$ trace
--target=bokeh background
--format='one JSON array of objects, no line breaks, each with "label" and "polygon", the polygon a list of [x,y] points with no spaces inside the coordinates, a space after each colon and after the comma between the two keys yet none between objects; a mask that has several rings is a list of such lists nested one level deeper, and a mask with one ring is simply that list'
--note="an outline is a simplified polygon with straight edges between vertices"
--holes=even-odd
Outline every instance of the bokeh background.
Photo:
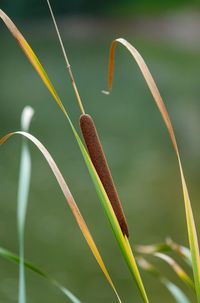
[{"label": "bokeh background", "polygon": [[[177,162],[166,129],[138,68],[126,50],[119,46],[116,53],[116,65],[113,92],[108,96],[101,93],[106,87],[107,68],[109,47],[112,40],[121,36],[129,40],[143,55],[158,85],[172,119],[180,149],[190,192],[197,228],[200,227],[199,185],[200,175],[199,165],[200,159],[200,102],[200,82],[199,78],[200,62],[200,7],[197,1],[135,1],[124,1],[54,0],[52,3],[77,83],[87,112],[92,115],[96,123],[123,205],[129,225],[131,245],[162,242],[168,235],[183,245],[188,245],[182,194]],[[122,298],[126,302],[140,302],[137,290],[121,256],[109,225],[101,207],[69,125],[35,72],[10,34],[1,22],[0,33],[0,101],[0,135],[20,128],[20,115],[24,106],[29,104],[36,110],[30,131],[46,146],[57,162],[92,232]],[[117,302],[112,291],[107,284],[87,246],[72,216],[56,182],[47,164],[36,148],[30,145],[33,164],[30,197],[30,203],[28,208],[26,230],[26,257],[68,287],[84,302]],[[1,0],[1,6],[16,23],[38,55],[60,95],[75,124],[79,128],[79,112],[52,22],[45,1],[34,0],[19,0],[13,1]],[[16,201],[21,141],[21,137],[15,137],[1,148],[0,165],[0,245],[17,252],[18,246],[16,227]],[[27,272],[27,294],[29,303],[56,302],[63,303],[67,300],[57,290],[31,272]],[[18,269],[16,265],[0,260],[0,301],[6,303],[17,302]],[[155,280],[144,273],[143,276],[151,302],[174,302],[167,291]],[[168,267],[161,262],[155,261],[162,271],[181,287],[183,287]],[[188,297],[195,303],[192,293],[186,289]]]}]

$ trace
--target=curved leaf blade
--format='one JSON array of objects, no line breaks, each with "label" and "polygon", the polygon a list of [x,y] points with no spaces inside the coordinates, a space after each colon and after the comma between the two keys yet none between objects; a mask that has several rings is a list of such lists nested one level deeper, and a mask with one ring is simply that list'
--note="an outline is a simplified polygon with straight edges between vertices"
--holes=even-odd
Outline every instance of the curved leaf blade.
[{"label": "curved leaf blade", "polygon": [[33,66],[36,70],[50,92],[66,117],[70,125],[78,144],[92,179],[101,202],[107,216],[109,220],[118,243],[120,247],[122,253],[132,275],[135,280],[139,290],[144,302],[148,303],[148,299],[136,262],[131,248],[128,239],[124,237],[122,233],[116,217],[114,212],[110,204],[108,197],[92,163],[83,143],[82,142],[67,113],[46,73],[38,59],[29,45],[14,24],[10,19],[4,12],[0,10],[0,16],[7,26],[10,31],[20,44],[24,52]]},{"label": "curved leaf blade", "polygon": [[167,238],[166,240],[166,244],[171,248],[171,250],[178,254],[190,267],[192,267],[192,263],[191,254],[189,248],[182,245],[180,245],[174,242],[171,238]]},{"label": "curved leaf blade", "polygon": [[182,290],[176,285],[170,281],[159,272],[155,266],[154,266],[145,259],[141,257],[138,257],[137,260],[140,267],[145,271],[156,278],[157,279],[165,286],[174,298],[177,303],[190,303],[189,299],[186,296]]},{"label": "curved leaf blade", "polygon": [[154,80],[144,60],[140,54],[129,42],[122,38],[120,38],[113,41],[111,45],[109,59],[108,82],[109,89],[113,88],[112,87],[113,76],[114,66],[114,61],[115,49],[118,43],[122,44],[131,54],[137,63],[149,88],[155,102],[160,112],[167,129],[175,151],[177,158],[181,177],[182,189],[183,193],[185,210],[187,226],[188,236],[191,254],[192,260],[192,265],[195,284],[197,298],[199,303],[200,303],[200,262],[199,247],[196,229],[191,204],[183,170],[178,148],[174,132],[171,121],[164,103]]},{"label": "curved leaf blade", "polygon": [[[25,267],[37,274],[46,279],[55,286],[73,303],[81,303],[81,301],[70,291],[55,280],[50,278],[45,272],[37,267],[31,263],[23,259],[23,263]],[[0,247],[0,256],[3,258],[8,260],[9,261],[19,264],[21,263],[21,260],[19,256],[6,249],[2,247]]]},{"label": "curved leaf blade", "polygon": [[38,73],[45,85],[64,114],[67,116],[67,113],[61,101],[48,76],[46,72],[28,43],[11,19],[5,14],[5,12],[0,9],[0,17],[7,27],[10,32],[17,41],[23,51],[28,59],[35,69],[37,73]]},{"label": "curved leaf blade", "polygon": [[119,302],[121,302],[121,300],[112,281],[100,254],[95,243],[91,234],[84,220],[74,199],[62,175],[55,162],[46,148],[42,144],[39,140],[30,134],[22,131],[10,133],[0,139],[0,146],[4,143],[11,137],[16,134],[21,135],[29,139],[33,143],[34,143],[43,155],[48,163],[61,189],[71,210],[80,229],[87,243],[95,258],[106,278],[116,295]]},{"label": "curved leaf blade", "polygon": [[176,285],[167,279],[162,279],[162,282],[169,291],[171,294],[175,299],[177,303],[190,303],[190,302],[186,296],[180,288]]},{"label": "curved leaf blade", "polygon": [[153,255],[161,259],[167,263],[173,270],[182,281],[188,286],[194,290],[195,288],[194,284],[192,280],[188,275],[178,264],[174,259],[165,254],[161,253],[156,253]]},{"label": "curved leaf blade", "polygon": [[167,238],[165,242],[161,243],[146,245],[136,245],[135,247],[136,251],[142,254],[151,254],[151,255],[158,252],[174,252],[180,257],[191,267],[192,265],[191,255],[190,250],[186,247],[182,245],[180,245],[174,242],[171,238]]}]

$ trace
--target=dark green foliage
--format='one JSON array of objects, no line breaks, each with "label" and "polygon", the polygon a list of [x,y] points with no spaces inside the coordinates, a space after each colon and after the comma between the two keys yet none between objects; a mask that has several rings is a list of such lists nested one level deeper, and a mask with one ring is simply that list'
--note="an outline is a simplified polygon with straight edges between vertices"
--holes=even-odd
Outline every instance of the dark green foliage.
[{"label": "dark green foliage", "polygon": [[[86,0],[75,0],[71,1],[65,0],[55,1],[57,0],[52,0],[52,6],[56,15],[71,14],[93,14],[97,15],[124,14],[129,14],[148,13],[156,13],[175,8],[179,8],[183,7],[187,5],[194,5],[199,6],[199,2],[194,0],[188,2],[187,0],[174,0],[161,1],[157,0],[151,1],[145,0],[139,1],[141,0],[123,0],[112,0],[108,1],[104,0],[100,1]],[[48,12],[45,1],[37,0],[23,0],[11,1],[1,0],[1,8],[6,11],[14,17],[24,17],[33,16],[35,17],[48,16]]]}]

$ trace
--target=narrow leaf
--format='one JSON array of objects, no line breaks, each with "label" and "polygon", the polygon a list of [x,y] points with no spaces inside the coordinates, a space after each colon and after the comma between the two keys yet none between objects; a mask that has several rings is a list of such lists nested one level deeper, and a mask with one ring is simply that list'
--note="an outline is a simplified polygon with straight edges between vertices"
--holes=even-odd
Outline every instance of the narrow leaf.
[{"label": "narrow leaf", "polygon": [[200,261],[199,248],[196,230],[192,209],[188,191],[182,167],[182,165],[176,140],[171,121],[164,103],[154,80],[144,60],[137,50],[127,41],[124,39],[120,38],[113,41],[111,45],[109,61],[108,82],[109,89],[113,88],[112,87],[113,76],[114,64],[114,59],[115,49],[118,43],[122,44],[131,54],[137,63],[150,90],[156,104],[161,114],[168,131],[176,154],[178,161],[181,178],[185,209],[189,242],[192,260],[192,265],[195,283],[196,293],[198,301],[200,303]]},{"label": "narrow leaf", "polygon": [[156,253],[153,255],[161,259],[167,263],[173,270],[182,281],[188,286],[194,290],[195,288],[194,284],[190,277],[188,275],[178,264],[174,259],[165,254],[161,253]]},{"label": "narrow leaf", "polygon": [[72,129],[73,131],[79,146],[92,179],[96,189],[98,195],[110,223],[115,236],[125,260],[132,275],[135,280],[139,290],[142,298],[144,302],[149,302],[138,268],[131,248],[127,237],[123,235],[122,231],[119,224],[112,207],[108,197],[96,171],[88,154],[81,140],[72,124]]},{"label": "narrow leaf", "polygon": [[82,142],[67,113],[46,73],[43,68],[35,54],[19,31],[10,19],[4,12],[0,10],[0,16],[7,26],[13,35],[17,40],[30,61],[34,67],[59,106],[66,117],[67,118],[80,149],[85,161],[99,197],[103,207],[112,227],[114,233],[119,245],[123,255],[132,275],[134,278],[138,287],[144,302],[148,302],[147,294],[146,293],[137,265],[127,238],[122,235],[121,229],[118,222],[107,195],[101,182],[95,169],[87,152],[83,143]]},{"label": "narrow leaf", "polygon": [[37,72],[46,86],[64,114],[67,115],[67,113],[57,93],[54,88],[45,71],[34,52],[33,51],[26,40],[12,21],[0,8],[0,17],[4,22],[7,27],[13,36],[17,41],[23,51],[27,57],[30,62],[34,67]]},{"label": "narrow leaf", "polygon": [[168,280],[169,279],[162,279],[162,282],[169,291],[171,294],[175,299],[177,303],[190,303],[189,299],[186,296],[180,288],[176,285]]},{"label": "narrow leaf", "polygon": [[[19,250],[19,255],[20,259],[19,266],[19,284],[18,303],[26,303],[25,275],[24,264],[24,234],[26,214],[27,207],[28,201],[28,197],[30,184],[31,168],[31,160],[27,142],[23,138],[22,146],[19,178],[17,204],[17,222],[18,228]],[[34,113],[33,109],[29,105],[23,109],[21,120],[21,129],[24,131],[28,131],[31,120]]]},{"label": "narrow leaf", "polygon": [[169,247],[169,245],[165,243],[158,243],[158,244],[142,245],[136,245],[135,248],[138,253],[147,254],[152,254],[158,252],[165,252],[173,250]]},{"label": "narrow leaf", "polygon": [[7,135],[0,139],[0,145],[7,141],[9,138],[16,134],[18,134],[22,135],[27,138],[34,143],[43,155],[48,163],[61,189],[75,218],[78,225],[82,232],[84,237],[94,256],[96,260],[104,274],[107,280],[111,286],[115,293],[117,297],[119,302],[121,302],[121,301],[112,281],[99,252],[94,241],[90,232],[83,218],[73,197],[62,175],[55,162],[48,151],[37,138],[28,133],[20,131],[16,132],[15,132],[7,134]]},{"label": "narrow leaf", "polygon": [[180,257],[191,267],[192,265],[191,255],[190,250],[186,247],[178,244],[174,242],[171,238],[167,238],[165,242],[161,243],[154,244],[148,245],[136,245],[135,248],[137,252],[144,254],[151,254],[151,255],[158,252],[174,252]]},{"label": "narrow leaf", "polygon": [[192,266],[192,262],[190,250],[189,251],[188,247],[183,246],[176,243],[170,238],[168,238],[166,239],[166,243],[171,249],[171,250],[177,253],[191,268]]},{"label": "narrow leaf", "polygon": [[170,281],[165,277],[161,275],[161,274],[157,269],[157,268],[150,263],[145,259],[141,257],[138,257],[137,260],[140,267],[145,271],[153,276],[161,282],[168,290],[174,298],[177,303],[189,303],[189,301],[188,299],[181,289],[176,285]]},{"label": "narrow leaf", "polygon": [[[55,280],[51,278],[42,270],[37,267],[31,263],[23,259],[24,266],[35,273],[46,279],[60,290],[72,303],[81,303],[81,301],[70,291]],[[21,263],[20,257],[8,250],[2,247],[0,247],[0,256],[3,258],[8,260],[9,261],[19,264]]]}]

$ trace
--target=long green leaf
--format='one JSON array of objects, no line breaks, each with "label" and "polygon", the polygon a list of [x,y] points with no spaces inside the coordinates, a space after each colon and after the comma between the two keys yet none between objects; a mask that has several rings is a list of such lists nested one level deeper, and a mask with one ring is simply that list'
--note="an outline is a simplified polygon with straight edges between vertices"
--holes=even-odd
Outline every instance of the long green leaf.
[{"label": "long green leaf", "polygon": [[109,66],[108,85],[110,90],[112,87],[113,76],[114,64],[114,59],[115,49],[118,43],[122,44],[131,54],[137,63],[151,92],[151,93],[158,108],[169,133],[178,161],[181,178],[183,194],[187,226],[188,235],[190,248],[192,259],[192,265],[194,277],[197,298],[199,303],[200,303],[200,260],[198,240],[192,209],[188,191],[183,170],[178,148],[174,132],[171,121],[164,103],[154,80],[144,60],[138,51],[127,41],[124,39],[120,38],[113,41],[110,49]]},{"label": "long green leaf", "polygon": [[188,275],[175,260],[171,257],[165,254],[161,253],[156,253],[153,255],[161,259],[167,263],[173,270],[182,281],[188,286],[194,290],[195,288],[194,284],[192,280]]},{"label": "long green leaf", "polygon": [[84,220],[74,199],[62,175],[55,162],[48,151],[37,138],[28,133],[20,131],[16,132],[15,132],[7,134],[7,135],[0,139],[0,145],[4,144],[9,138],[16,134],[24,136],[24,137],[29,139],[32,143],[34,143],[43,155],[48,163],[62,191],[71,210],[82,233],[97,262],[99,265],[106,278],[116,295],[119,302],[121,302],[120,298],[117,292],[109,274],[107,270],[100,254],[95,243],[91,234]]},{"label": "long green leaf", "polygon": [[134,278],[139,289],[144,302],[149,302],[138,268],[127,237],[123,235],[117,219],[114,212],[108,197],[95,169],[88,154],[86,150],[75,129],[72,127],[74,133],[85,161],[94,184],[98,195],[107,216],[110,222],[113,231],[119,245],[122,253],[128,266],[131,273]]},{"label": "long green leaf", "polygon": [[[25,227],[26,213],[28,201],[28,197],[30,184],[31,168],[31,159],[29,150],[28,145],[25,139],[23,137],[21,156],[19,177],[17,205],[17,222],[18,228],[19,250],[19,255],[20,259],[19,266],[19,282],[18,303],[26,303],[25,275],[24,264],[24,231]],[[21,129],[24,131],[28,131],[31,120],[34,113],[33,109],[29,105],[23,109],[21,120]]]},{"label": "long green leaf", "polygon": [[139,266],[145,271],[156,278],[157,279],[165,286],[174,298],[177,303],[190,303],[189,299],[186,296],[182,290],[176,285],[170,281],[159,272],[155,266],[154,266],[145,259],[142,257],[138,257],[137,261],[138,261]]},{"label": "long green leaf", "polygon": [[[37,274],[46,279],[55,286],[73,303],[81,303],[81,301],[70,291],[65,287],[55,280],[51,278],[42,270],[31,263],[23,259],[23,263],[25,267]],[[20,265],[22,261],[19,256],[6,249],[2,247],[0,247],[0,256],[5,259],[10,260],[8,261],[14,262]]]},{"label": "long green leaf", "polygon": [[0,16],[12,34],[18,42],[22,49],[33,66],[38,73],[44,83],[53,97],[68,120],[69,123],[76,139],[87,166],[90,174],[103,207],[108,218],[111,224],[112,228],[121,250],[123,255],[132,275],[134,278],[139,289],[141,295],[144,302],[149,302],[147,296],[140,274],[128,240],[129,239],[123,236],[123,235],[117,219],[109,201],[108,197],[92,163],[83,143],[82,142],[67,113],[60,99],[41,64],[33,51],[27,42],[11,20],[4,12],[0,10]]},{"label": "long green leaf", "polygon": [[169,291],[171,294],[175,299],[177,303],[187,303],[191,302],[189,300],[180,288],[176,285],[167,279],[164,279],[164,277],[161,281]]}]

